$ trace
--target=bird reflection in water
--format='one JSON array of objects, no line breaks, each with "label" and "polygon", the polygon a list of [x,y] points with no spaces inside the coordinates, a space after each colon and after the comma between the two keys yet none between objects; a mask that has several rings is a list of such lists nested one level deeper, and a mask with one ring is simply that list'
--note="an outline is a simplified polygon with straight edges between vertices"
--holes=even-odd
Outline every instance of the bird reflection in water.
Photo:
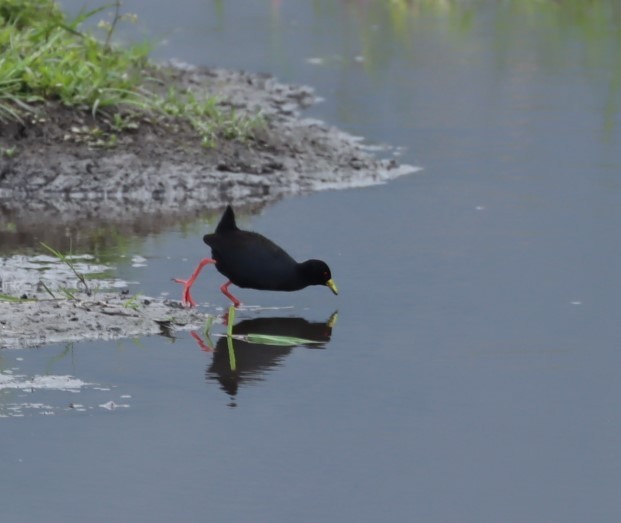
[{"label": "bird reflection in water", "polygon": [[[326,322],[312,322],[300,317],[275,317],[247,319],[236,324],[233,329],[234,337],[220,337],[214,347],[210,347],[195,334],[192,334],[203,350],[213,350],[213,359],[206,371],[206,381],[218,381],[221,389],[231,397],[230,406],[236,406],[235,399],[240,386],[263,380],[265,375],[270,369],[280,366],[285,358],[296,347],[323,349],[330,340],[338,315],[335,311]],[[250,334],[257,335],[278,336],[308,340],[313,343],[301,343],[298,345],[273,345],[252,343],[238,338]]]}]

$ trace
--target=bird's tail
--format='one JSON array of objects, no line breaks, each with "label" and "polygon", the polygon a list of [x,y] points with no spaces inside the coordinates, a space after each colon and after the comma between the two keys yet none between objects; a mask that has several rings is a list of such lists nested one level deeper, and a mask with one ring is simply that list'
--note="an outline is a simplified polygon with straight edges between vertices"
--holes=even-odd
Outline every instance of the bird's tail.
[{"label": "bird's tail", "polygon": [[219,222],[216,228],[216,234],[220,234],[226,232],[238,230],[236,223],[234,212],[231,206],[228,205]]}]

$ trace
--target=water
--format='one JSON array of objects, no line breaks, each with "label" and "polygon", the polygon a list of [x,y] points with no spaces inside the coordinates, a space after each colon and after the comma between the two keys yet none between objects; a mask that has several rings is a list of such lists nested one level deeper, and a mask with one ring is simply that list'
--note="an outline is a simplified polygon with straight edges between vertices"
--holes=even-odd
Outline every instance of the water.
[{"label": "water", "polygon": [[[27,379],[37,375],[72,376],[84,382],[79,391],[3,389],[1,414],[22,413],[23,417],[2,419],[2,486],[5,521],[197,521],[381,521],[619,521],[621,481],[618,322],[620,247],[619,40],[600,1],[586,17],[576,1],[559,10],[551,1],[537,5],[449,4],[445,11],[388,12],[377,3],[287,2],[181,2],[126,2],[127,10],[139,12],[144,29],[170,40],[158,57],[274,72],[282,80],[313,84],[327,101],[310,112],[373,142],[406,146],[403,159],[426,170],[383,186],[290,198],[242,220],[243,225],[271,236],[298,258],[320,257],[329,262],[340,291],[338,298],[322,287],[288,294],[237,290],[243,302],[279,309],[242,311],[238,320],[277,317],[275,324],[317,336],[324,343],[315,348],[239,347],[235,354],[242,378],[231,381],[228,349],[218,340],[216,356],[203,350],[189,334],[112,343],[88,343],[0,353],[1,367]],[[146,258],[146,267],[119,266],[118,276],[146,294],[179,293],[170,276],[186,276],[206,251],[199,236],[213,225],[200,224],[144,237],[127,249]],[[224,281],[212,268],[202,276],[194,293],[196,300],[227,306],[217,287]]]}]

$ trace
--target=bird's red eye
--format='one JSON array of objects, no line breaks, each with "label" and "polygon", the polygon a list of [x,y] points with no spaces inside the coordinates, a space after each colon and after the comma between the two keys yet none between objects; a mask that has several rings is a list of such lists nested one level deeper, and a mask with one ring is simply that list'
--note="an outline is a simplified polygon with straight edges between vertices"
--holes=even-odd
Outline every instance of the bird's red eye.
[{"label": "bird's red eye", "polygon": [[324,272],[323,275],[324,277],[328,277],[328,273],[326,272]]}]

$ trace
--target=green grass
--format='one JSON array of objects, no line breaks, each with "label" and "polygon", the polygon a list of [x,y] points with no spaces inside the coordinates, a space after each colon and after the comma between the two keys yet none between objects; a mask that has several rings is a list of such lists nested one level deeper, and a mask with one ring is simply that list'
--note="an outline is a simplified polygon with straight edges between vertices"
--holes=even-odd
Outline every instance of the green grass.
[{"label": "green grass", "polygon": [[[216,99],[212,97],[199,98],[190,94],[171,88],[166,95],[158,94],[153,76],[157,69],[149,61],[150,45],[146,43],[119,48],[111,45],[113,34],[119,23],[133,21],[136,16],[120,14],[120,0],[111,4],[82,14],[70,21],[51,0],[0,0],[0,121],[41,121],[51,104],[61,104],[91,114],[107,133],[119,133],[129,129],[134,130],[145,120],[163,123],[167,120],[183,120],[190,123],[206,145],[214,145],[216,138],[233,139],[245,138],[259,122],[259,118],[243,118],[219,108]],[[101,21],[98,26],[105,36],[102,40],[81,29],[86,20],[104,15],[112,13],[112,22]],[[115,140],[105,140],[102,144],[114,146]],[[101,138],[94,132],[94,137]]]},{"label": "green grass", "polygon": [[[58,260],[66,265],[73,273],[76,277],[78,281],[83,287],[85,292],[88,296],[92,296],[92,291],[88,283],[87,278],[85,275],[77,271],[69,256],[64,254],[50,246],[42,242],[40,242],[43,247],[55,256]],[[74,293],[67,289],[61,289],[69,299],[75,299]],[[45,290],[54,298],[54,294],[45,286]]]}]

